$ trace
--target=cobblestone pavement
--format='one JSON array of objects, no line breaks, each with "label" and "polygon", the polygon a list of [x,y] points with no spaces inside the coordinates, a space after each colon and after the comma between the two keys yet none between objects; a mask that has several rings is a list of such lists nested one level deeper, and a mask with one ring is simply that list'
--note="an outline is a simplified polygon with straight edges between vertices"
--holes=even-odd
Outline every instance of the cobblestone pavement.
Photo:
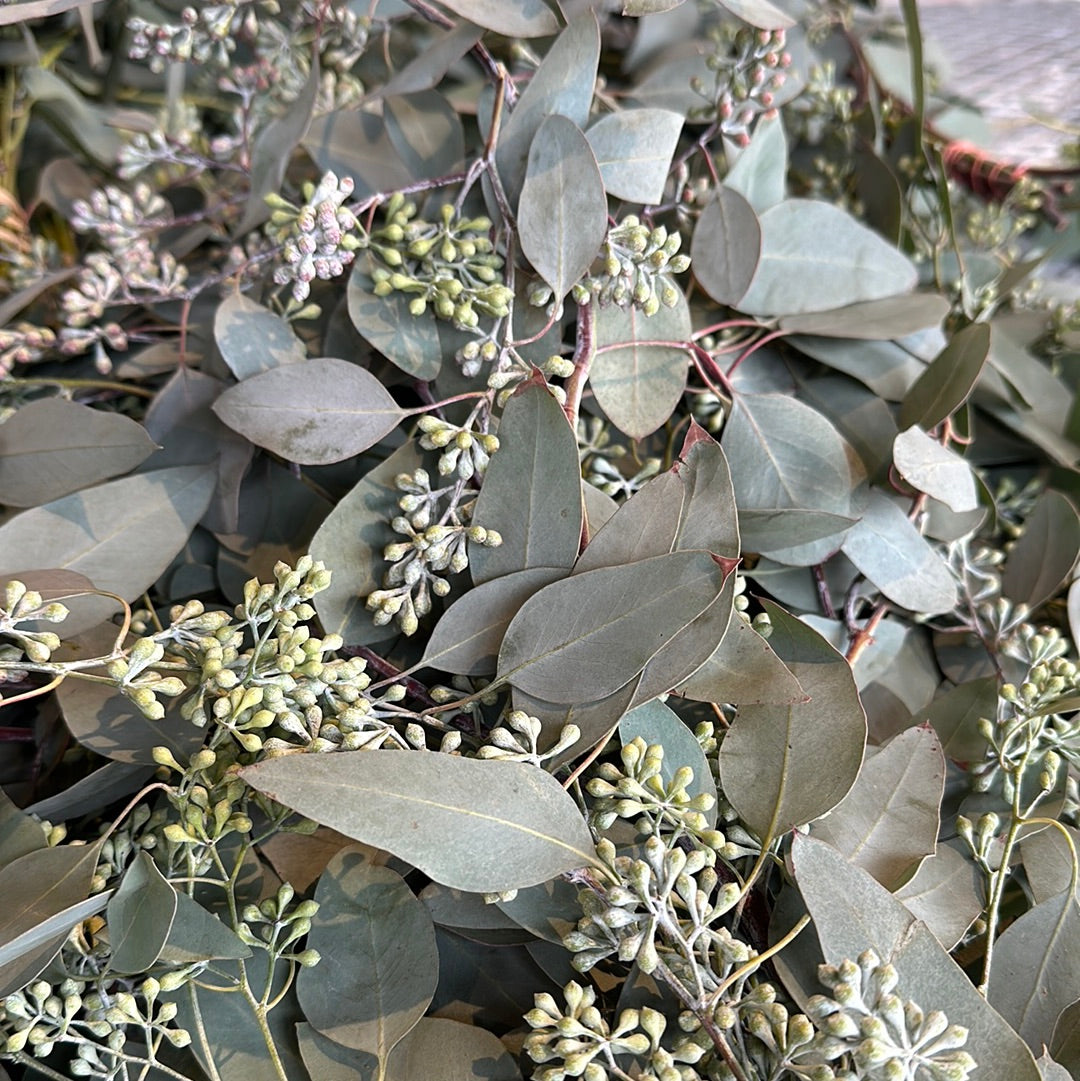
[{"label": "cobblestone pavement", "polygon": [[[1010,162],[1044,165],[1060,164],[1064,145],[1080,142],[1080,0],[920,0],[920,16],[925,39],[946,60],[946,89],[977,103],[991,123],[992,135],[988,150]],[[898,8],[896,0],[881,4],[885,10]]]}]

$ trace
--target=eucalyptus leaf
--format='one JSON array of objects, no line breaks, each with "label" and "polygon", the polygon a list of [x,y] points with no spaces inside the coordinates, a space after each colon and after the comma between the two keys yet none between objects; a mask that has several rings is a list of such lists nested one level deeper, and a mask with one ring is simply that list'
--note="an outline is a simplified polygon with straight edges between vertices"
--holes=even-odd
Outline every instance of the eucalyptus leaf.
[{"label": "eucalyptus leaf", "polygon": [[960,942],[971,925],[983,910],[984,899],[981,874],[967,854],[950,844],[939,844],[934,854],[923,860],[916,874],[893,894],[903,903],[915,918],[923,922],[946,950],[952,950]]},{"label": "eucalyptus leaf", "polygon": [[907,392],[901,405],[899,423],[903,430],[917,424],[925,429],[933,428],[960,407],[971,393],[986,360],[990,342],[990,330],[988,324],[973,324],[955,333],[945,347],[934,359]]},{"label": "eucalyptus leaf", "polygon": [[[178,761],[185,762],[204,743],[205,733],[181,717],[178,706],[165,699],[166,717],[159,721],[150,720],[127,698],[110,685],[70,678],[64,681],[55,691],[65,724],[81,745],[102,756],[121,763],[150,765],[154,763],[153,751],[158,745],[167,748]],[[111,653],[117,631],[110,623],[69,640],[60,656],[104,656]]]},{"label": "eucalyptus leaf", "polygon": [[598,699],[617,691],[635,677],[672,636],[700,615],[718,595],[727,573],[712,556],[705,552],[689,551],[660,556],[617,567],[604,567],[549,585],[526,601],[507,629],[499,655],[499,679],[554,703]]},{"label": "eucalyptus leaf", "polygon": [[1,788],[0,790],[0,869],[22,856],[46,847],[46,837],[39,822],[18,808]]},{"label": "eucalyptus leaf", "polygon": [[309,1076],[324,1081],[373,1081],[379,1068],[379,1061],[374,1055],[339,1044],[321,1033],[306,1021],[297,1024],[297,1034],[300,1053]]},{"label": "eucalyptus leaf", "polygon": [[462,20],[444,34],[430,41],[420,55],[395,71],[386,83],[371,90],[372,96],[405,95],[431,89],[438,85],[449,69],[467,53],[481,38],[483,31],[480,27],[466,20]]},{"label": "eucalyptus leaf", "polygon": [[855,303],[834,309],[795,315],[785,315],[779,322],[780,329],[787,332],[837,338],[846,338],[862,340],[878,340],[902,338],[928,327],[937,326],[948,313],[948,302],[942,297],[935,294],[909,294]]},{"label": "eucalyptus leaf", "polygon": [[795,24],[794,20],[783,10],[767,0],[718,0],[722,7],[744,22],[763,30],[785,29]]},{"label": "eucalyptus leaf", "polygon": [[1038,829],[1024,838],[1021,844],[1021,850],[1025,874],[1036,904],[1041,904],[1068,890],[1073,880],[1073,854],[1080,839],[1080,830],[1063,824],[1061,828]]},{"label": "eucalyptus leaf", "polygon": [[735,188],[723,186],[718,191],[715,199],[703,209],[692,237],[691,250],[694,274],[704,290],[719,303],[736,307],[746,294],[757,271],[762,253],[762,229],[758,216],[748,199]]},{"label": "eucalyptus leaf", "polygon": [[937,737],[930,728],[911,728],[901,733],[866,760],[850,791],[828,816],[812,824],[812,835],[829,843],[893,892],[912,877],[923,859],[933,854],[937,842],[940,806],[945,783],[945,761]]},{"label": "eucalyptus leaf", "polygon": [[853,865],[826,843],[796,834],[791,848],[795,878],[811,915],[827,962],[833,964],[858,957],[866,948],[873,948],[882,960],[893,965],[898,973],[898,994],[917,1003],[925,1011],[943,1009],[950,1023],[963,1025],[969,1030],[965,1048],[979,1064],[990,1064],[995,1072],[1015,1081],[1038,1081],[1039,1071],[1028,1047],[981,995],[927,929],[865,871]]},{"label": "eucalyptus leaf", "polygon": [[1056,1060],[1068,1066],[1074,1079],[1080,1066],[1080,1005],[1080,999],[1066,1008],[1060,1016],[1056,1025],[1050,1046],[1050,1050]]},{"label": "eucalyptus leaf", "polygon": [[441,884],[470,892],[498,892],[534,885],[556,875],[595,863],[592,839],[574,801],[549,774],[523,763],[459,758],[443,754],[354,753],[292,756],[266,760],[241,771],[247,783],[279,802],[356,840],[382,847],[413,864]]},{"label": "eucalyptus leaf", "polygon": [[675,688],[676,694],[698,701],[731,703],[741,706],[760,704],[790,705],[806,701],[807,697],[798,680],[761,635],[757,633],[744,618],[732,618],[728,631],[713,654],[695,673]]},{"label": "eucalyptus leaf", "polygon": [[511,38],[518,37],[528,38],[554,34],[558,28],[558,23],[551,9],[541,0],[442,0],[444,6],[474,23]]},{"label": "eucalyptus leaf", "polygon": [[1080,910],[1075,896],[1066,891],[1029,909],[1007,927],[995,945],[987,999],[1033,1049],[1050,1044],[1057,1018],[1065,1008],[1080,998]]},{"label": "eucalyptus leaf", "polygon": [[788,705],[744,704],[721,744],[719,755],[720,783],[725,795],[739,815],[760,838],[774,838],[797,825],[812,821],[835,807],[850,790],[860,772],[867,725],[850,668],[845,661],[817,632],[773,603],[764,602],[774,628],[769,642],[811,700]]},{"label": "eucalyptus leaf", "polygon": [[734,191],[744,197],[756,214],[760,214],[782,201],[785,195],[788,164],[788,148],[782,120],[778,114],[771,119],[763,118],[757,123],[749,145],[741,150],[725,176],[722,191]]},{"label": "eucalyptus leaf", "polygon": [[[307,1019],[319,1033],[347,1047],[373,1055],[384,1071],[391,1050],[423,1016],[434,994],[439,969],[433,924],[426,909],[397,873],[387,867],[371,865],[360,851],[350,848],[336,853],[321,876],[314,897],[320,908],[313,918],[307,944],[323,957],[319,965],[299,970],[296,995]],[[340,944],[347,941],[351,948],[341,949]]]},{"label": "eucalyptus leaf", "polygon": [[375,376],[358,366],[333,358],[320,358],[276,368],[251,377],[226,391],[214,405],[214,411],[225,423],[255,443],[301,465],[323,465],[344,460],[363,451],[391,432],[406,415]]},{"label": "eucalyptus leaf", "polygon": [[986,740],[978,733],[979,718],[996,716],[998,701],[998,682],[996,677],[988,676],[954,686],[938,697],[925,709],[916,714],[915,721],[931,724],[937,733],[945,756],[960,762],[980,761],[986,750]]},{"label": "eucalyptus leaf", "polygon": [[285,319],[240,293],[229,294],[218,308],[214,320],[214,337],[223,359],[234,376],[241,381],[247,378],[283,365],[299,363],[307,358],[306,348]]},{"label": "eucalyptus leaf", "polygon": [[532,141],[518,207],[518,232],[521,249],[536,271],[552,289],[556,301],[561,302],[569,290],[586,272],[598,253],[607,231],[607,205],[602,177],[588,141],[574,122],[562,116],[552,114],[542,122]]},{"label": "eucalyptus leaf", "polygon": [[610,196],[644,204],[656,204],[662,201],[672,158],[685,120],[681,115],[670,110],[650,108],[621,109],[605,115],[589,127],[585,134],[599,168],[605,190]]},{"label": "eucalyptus leaf", "polygon": [[788,199],[760,214],[761,254],[752,282],[734,306],[749,314],[787,316],[809,312],[819,312],[863,301],[879,300],[912,290],[918,277],[913,264],[898,250],[835,205],[811,200]]},{"label": "eucalyptus leaf", "polygon": [[587,124],[600,54],[600,35],[596,17],[592,11],[586,8],[578,12],[559,35],[530,79],[508,118],[504,118],[496,150],[497,169],[512,208],[516,206],[525,177],[527,161],[534,138],[547,116],[559,114],[583,129]]},{"label": "eucalyptus leaf", "polygon": [[670,783],[677,768],[688,767],[693,771],[693,778],[686,790],[691,796],[706,795],[713,799],[713,806],[704,814],[711,827],[716,824],[716,786],[707,760],[699,742],[685,722],[668,705],[654,701],[632,709],[619,721],[619,738],[624,746],[638,737],[642,738],[647,746],[660,745],[664,750],[660,776],[666,785]]},{"label": "eucalyptus leaf", "polygon": [[472,519],[479,525],[499,529],[503,543],[493,548],[474,546],[470,551],[470,567],[475,584],[524,569],[571,567],[576,559],[581,539],[582,507],[580,472],[576,440],[557,401],[545,387],[531,382],[515,392],[507,404],[502,420],[510,436],[504,439],[490,461]]},{"label": "eucalyptus leaf", "polygon": [[408,169],[417,179],[437,177],[451,172],[461,164],[465,155],[464,134],[459,116],[442,94],[433,89],[406,95],[386,95],[383,100],[383,116],[389,138]]},{"label": "eucalyptus leaf", "polygon": [[592,539],[573,567],[574,575],[602,567],[612,567],[678,550],[701,549],[731,559],[738,558],[739,537],[734,495],[729,469],[722,448],[696,424],[692,424],[677,460],[668,471],[651,479],[621,505]]},{"label": "eucalyptus leaf", "polygon": [[0,997],[20,989],[42,971],[61,947],[71,929],[88,916],[104,908],[108,898],[102,894],[89,898],[90,886],[101,847],[96,844],[85,846],[62,845],[29,852],[0,869],[0,897],[4,897],[4,907],[0,917]]},{"label": "eucalyptus leaf", "polygon": [[514,1061],[498,1037],[478,1026],[446,1018],[428,1017],[422,1019],[396,1047],[390,1057],[385,1075],[386,1081],[413,1081],[421,1075],[429,1081],[455,1081],[466,1077],[480,1081],[520,1081],[521,1075]]},{"label": "eucalyptus leaf", "polygon": [[383,548],[400,537],[390,528],[390,521],[395,515],[400,494],[394,485],[394,478],[401,473],[411,473],[420,466],[421,454],[415,444],[409,441],[365,475],[332,510],[311,540],[310,555],[334,569],[330,587],[315,596],[314,604],[325,631],[340,634],[348,645],[366,644],[394,636],[394,629],[375,625],[365,606],[365,597],[381,585]]},{"label": "eucalyptus leaf", "polygon": [[914,426],[898,434],[894,442],[893,452],[897,471],[912,487],[944,503],[958,513],[974,510],[978,505],[978,493],[975,478],[970,467],[963,458],[931,438],[920,427]]},{"label": "eucalyptus leaf", "polygon": [[177,894],[146,851],[141,851],[129,866],[118,888],[108,902],[106,913],[111,951],[109,965],[113,972],[129,975],[145,972],[158,958],[169,935],[177,907]]},{"label": "eucalyptus leaf", "polygon": [[851,525],[852,495],[857,480],[848,446],[833,426],[817,411],[792,398],[777,394],[753,395],[738,395],[721,440],[730,467],[744,547],[751,551],[772,550],[835,534]]},{"label": "eucalyptus leaf", "polygon": [[388,135],[382,117],[371,112],[358,109],[338,109],[316,117],[310,123],[301,143],[322,172],[332,171],[340,176],[350,176],[355,182],[354,195],[359,198],[405,186],[413,181],[408,168],[397,153]]},{"label": "eucalyptus leaf", "polygon": [[634,439],[645,438],[667,421],[685,390],[689,358],[680,344],[689,340],[692,329],[687,301],[680,291],[673,307],[662,307],[650,318],[634,307],[625,310],[615,305],[598,308],[595,315],[595,333],[598,349],[590,370],[589,383],[598,403],[618,429]]},{"label": "eucalyptus leaf", "polygon": [[141,425],[122,414],[93,409],[58,396],[30,401],[15,411],[0,427],[0,503],[13,507],[29,507],[52,501],[133,469],[155,450],[155,444]]},{"label": "eucalyptus leaf", "polygon": [[[98,485],[15,515],[0,526],[0,561],[18,559],[20,564],[31,550],[40,565],[75,571],[94,582],[95,586],[132,601],[145,591],[169,564],[208,505],[214,486],[213,470],[200,466],[186,466],[134,475]],[[117,604],[105,598],[92,597],[71,604],[71,614],[62,626],[66,635],[73,635],[97,625]],[[0,562],[0,581],[8,581],[7,568]]]},{"label": "eucalyptus leaf", "polygon": [[566,576],[565,570],[558,568],[532,568],[511,573],[482,583],[458,599],[448,608],[432,631],[420,663],[447,672],[463,675],[482,675],[496,671],[499,651],[505,631],[522,605],[538,590]]},{"label": "eucalyptus leaf", "polygon": [[220,959],[241,959],[251,956],[251,949],[223,921],[185,893],[177,892],[175,914],[159,956],[161,962],[180,965]]},{"label": "eucalyptus leaf", "polygon": [[844,538],[842,550],[855,566],[891,601],[912,611],[937,613],[951,610],[957,603],[956,585],[946,563],[919,533],[904,513],[892,500],[875,491],[863,510],[859,521]]},{"label": "eucalyptus leaf", "polygon": [[1002,592],[1011,600],[1037,608],[1052,596],[1072,573],[1080,546],[1080,517],[1071,501],[1059,492],[1048,490],[1043,492],[1026,518],[1024,531],[1010,551],[1002,581]]},{"label": "eucalyptus leaf", "polygon": [[416,378],[430,380],[438,375],[442,362],[442,348],[434,312],[429,310],[423,316],[414,316],[409,310],[410,297],[405,293],[393,292],[384,297],[375,296],[370,275],[371,261],[361,256],[354,264],[347,287],[348,312],[353,325],[362,337],[395,365]]}]

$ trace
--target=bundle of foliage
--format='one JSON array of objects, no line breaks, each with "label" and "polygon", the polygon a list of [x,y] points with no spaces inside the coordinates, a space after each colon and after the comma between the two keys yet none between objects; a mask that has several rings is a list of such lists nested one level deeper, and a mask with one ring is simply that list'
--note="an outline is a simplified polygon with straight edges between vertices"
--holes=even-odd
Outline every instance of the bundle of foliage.
[{"label": "bundle of foliage", "polygon": [[233,0],[185,7],[177,0],[26,0],[0,7],[3,59],[0,350],[0,720],[0,1063],[0,1077],[248,1081],[583,1078],[593,1081],[1056,1081],[1080,1075],[1077,873],[1080,595],[1069,585],[1080,541],[1079,309],[1038,284],[1040,261],[1077,248],[1068,189],[967,150],[978,113],[937,95],[911,0],[902,23],[843,0],[418,0]]}]

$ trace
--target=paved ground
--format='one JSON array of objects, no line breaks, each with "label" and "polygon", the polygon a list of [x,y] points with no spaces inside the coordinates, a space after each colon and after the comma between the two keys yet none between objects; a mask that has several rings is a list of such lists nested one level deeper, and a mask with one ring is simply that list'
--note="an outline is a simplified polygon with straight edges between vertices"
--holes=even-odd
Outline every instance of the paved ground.
[{"label": "paved ground", "polygon": [[[946,87],[978,103],[992,124],[992,145],[988,148],[1008,161],[1051,165],[1061,161],[1061,147],[1080,142],[1080,0],[920,0],[920,14],[925,36],[936,45],[948,64]],[[897,0],[887,0],[881,5],[884,10],[897,7]]]}]

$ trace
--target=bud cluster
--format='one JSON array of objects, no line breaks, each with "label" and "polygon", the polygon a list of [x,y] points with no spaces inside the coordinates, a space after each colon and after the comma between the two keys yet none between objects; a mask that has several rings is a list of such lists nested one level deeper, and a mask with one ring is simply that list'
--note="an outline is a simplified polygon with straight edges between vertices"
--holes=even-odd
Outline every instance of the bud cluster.
[{"label": "bud cluster", "polygon": [[670,1048],[660,1045],[669,1021],[660,1012],[649,1007],[622,1009],[613,1028],[609,1025],[596,1005],[595,989],[570,981],[562,990],[564,1005],[560,1006],[552,995],[543,992],[534,996],[535,1007],[524,1016],[533,1031],[525,1038],[524,1051],[535,1063],[558,1063],[533,1071],[531,1077],[536,1081],[561,1081],[568,1077],[582,1077],[589,1081],[606,1081],[609,1077],[626,1078],[625,1062],[617,1061],[616,1057],[634,1056],[643,1072],[634,1071],[634,1076],[677,1079],[689,1076],[676,1064],[694,1064],[706,1054],[706,1046],[691,1036],[679,1034]]},{"label": "bud cluster", "polygon": [[451,585],[446,575],[459,573],[468,566],[468,543],[492,547],[502,544],[502,537],[497,531],[469,524],[476,493],[459,480],[448,487],[433,490],[427,469],[419,468],[412,473],[399,474],[395,480],[396,488],[403,493],[397,503],[402,512],[390,521],[391,529],[406,539],[388,544],[382,553],[390,565],[384,576],[384,587],[371,592],[365,603],[376,625],[385,625],[394,619],[404,634],[411,635],[419,628],[419,619],[432,610],[432,597],[444,597],[450,592]]},{"label": "bud cluster", "polygon": [[372,233],[365,243],[377,264],[372,272],[375,294],[382,297],[398,291],[409,297],[409,311],[415,316],[423,315],[430,305],[436,316],[466,330],[478,328],[481,315],[499,319],[508,316],[513,293],[502,281],[503,258],[495,250],[489,235],[492,223],[485,216],[472,219],[459,218],[453,205],[442,205],[436,224],[416,218],[417,206],[396,192],[385,207],[386,224]]},{"label": "bud cluster", "polygon": [[151,71],[162,72],[167,61],[201,64],[213,63],[223,67],[228,64],[230,55],[235,49],[234,22],[238,20],[242,0],[228,0],[228,2],[186,7],[180,13],[180,22],[176,24],[154,23],[140,17],[131,17],[126,25],[132,35],[128,55],[133,60],[147,60]]},{"label": "bud cluster", "polygon": [[775,95],[786,81],[786,69],[791,65],[791,56],[785,49],[785,30],[758,29],[725,22],[708,30],[714,51],[706,58],[706,64],[715,74],[711,88],[699,76],[692,80],[691,89],[705,99],[705,104],[689,111],[688,118],[717,124],[722,133],[743,145],[749,142],[750,130],[757,116],[775,111]]},{"label": "bud cluster", "polygon": [[507,713],[503,724],[492,729],[488,736],[488,742],[478,749],[477,756],[481,758],[525,762],[536,766],[555,758],[577,742],[581,734],[577,725],[567,724],[561,728],[558,739],[542,753],[539,749],[539,740],[543,733],[541,720],[520,710],[512,710]]},{"label": "bud cluster", "polygon": [[316,949],[296,949],[298,942],[310,931],[312,918],[319,910],[319,904],[313,900],[301,900],[294,904],[295,890],[288,882],[281,884],[276,894],[258,904],[249,904],[241,911],[241,921],[237,928],[238,937],[248,946],[266,951],[274,958],[293,962],[305,967],[313,967],[322,959]]},{"label": "bud cluster", "polygon": [[860,955],[856,964],[847,959],[838,966],[821,965],[818,978],[831,991],[831,996],[815,995],[807,1002],[807,1011],[819,1033],[799,1057],[800,1061],[834,1063],[843,1058],[848,1065],[847,1078],[897,1081],[964,1081],[977,1066],[972,1056],[961,1049],[969,1036],[964,1026],[950,1025],[945,1014],[937,1010],[926,1013],[912,1001],[904,1001],[896,992],[898,981],[897,971],[870,950]]},{"label": "bud cluster", "polygon": [[22,321],[0,328],[0,380],[10,374],[16,364],[32,363],[42,359],[55,344],[56,337],[51,329]]},{"label": "bud cluster", "polygon": [[363,243],[354,214],[344,204],[353,191],[354,183],[350,177],[339,177],[328,170],[316,186],[308,181],[304,186],[305,203],[298,207],[276,194],[267,195],[266,202],[273,210],[266,233],[283,245],[284,264],[275,270],[274,281],[278,284],[292,283],[292,295],[297,302],[303,302],[310,294],[310,282],[316,278],[327,280],[340,276],[355,257],[355,252]]},{"label": "bud cluster", "polygon": [[427,450],[437,450],[441,452],[437,468],[440,476],[448,476],[456,472],[463,481],[469,481],[474,475],[483,476],[491,456],[499,447],[499,440],[495,435],[472,430],[473,417],[464,425],[455,425],[433,415],[425,415],[418,423],[421,433],[420,446]]},{"label": "bud cluster", "polygon": [[24,583],[14,580],[6,583],[0,599],[0,642],[7,638],[30,663],[44,664],[50,660],[52,652],[60,647],[60,637],[53,632],[20,629],[20,624],[42,621],[57,624],[67,618],[68,610],[64,605],[56,602],[46,604],[39,592],[28,589]]},{"label": "bud cluster", "polygon": [[647,316],[655,314],[661,306],[674,307],[681,295],[671,276],[684,273],[690,268],[690,256],[680,252],[682,238],[679,233],[669,233],[664,226],[649,226],[634,215],[628,215],[609,230],[599,257],[600,268],[573,287],[574,300],[579,304],[588,303],[592,297],[602,306],[614,304],[622,308],[634,307]]}]

